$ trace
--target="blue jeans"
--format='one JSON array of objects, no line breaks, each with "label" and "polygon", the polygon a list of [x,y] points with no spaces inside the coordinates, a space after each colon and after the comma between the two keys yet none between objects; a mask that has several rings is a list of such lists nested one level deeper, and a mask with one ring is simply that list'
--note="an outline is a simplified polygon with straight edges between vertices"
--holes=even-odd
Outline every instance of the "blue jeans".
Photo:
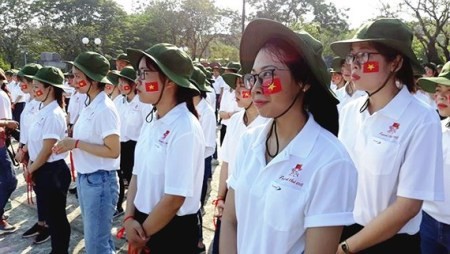
[{"label": "blue jeans", "polygon": [[0,219],[4,212],[4,208],[13,191],[17,188],[17,180],[12,162],[7,150],[6,146],[0,148]]},{"label": "blue jeans", "polygon": [[118,186],[117,171],[112,171],[99,170],[89,174],[78,174],[77,181],[77,189],[80,207],[83,220],[84,229],[85,249],[87,254],[98,254],[115,253],[114,241],[111,232],[113,220],[113,215],[115,211],[118,199]]},{"label": "blue jeans", "polygon": [[425,212],[423,212],[423,215],[420,229],[421,243],[421,248],[422,254],[446,254],[450,253],[450,225],[442,223],[436,220]]}]

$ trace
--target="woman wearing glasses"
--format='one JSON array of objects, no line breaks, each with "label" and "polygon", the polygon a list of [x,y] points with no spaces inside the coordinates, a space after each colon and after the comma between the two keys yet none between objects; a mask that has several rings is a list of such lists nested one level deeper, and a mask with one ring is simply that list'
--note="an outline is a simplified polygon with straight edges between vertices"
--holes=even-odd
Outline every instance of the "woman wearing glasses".
[{"label": "woman wearing glasses", "polygon": [[336,253],[398,253],[404,250],[408,253],[420,253],[420,241],[418,232],[421,220],[420,212],[423,200],[443,200],[443,171],[442,137],[439,117],[434,110],[417,100],[411,93],[414,87],[413,71],[422,69],[411,48],[413,35],[406,25],[397,19],[379,19],[363,25],[353,39],[332,43],[331,47],[336,54],[346,58],[351,67],[352,79],[358,89],[365,91],[368,95],[346,105],[341,111],[339,139],[344,143],[358,170],[358,186],[353,215],[356,224],[344,229],[342,241]]},{"label": "woman wearing glasses", "polygon": [[200,200],[204,171],[205,142],[202,128],[198,120],[198,115],[192,98],[201,93],[189,80],[194,69],[191,59],[185,52],[172,44],[161,43],[153,46],[146,51],[131,49],[126,50],[131,63],[139,70],[139,76],[137,89],[141,102],[154,105],[154,109],[147,118],[148,123],[144,123],[135,151],[135,162],[127,198],[127,206],[123,223],[126,231],[128,242],[133,249],[149,248],[152,254],[167,253],[194,253],[197,248],[198,239],[197,213],[200,208]]},{"label": "woman wearing glasses", "polygon": [[249,23],[243,35],[240,48],[241,63],[244,73],[253,73],[243,76],[245,88],[251,91],[253,102],[261,116],[273,119],[265,124],[249,130],[244,133],[237,148],[234,170],[228,181],[229,186],[222,218],[220,242],[220,253],[335,253],[343,226],[353,224],[352,213],[356,187],[356,171],[350,157],[337,139],[338,125],[337,101],[329,89],[330,80],[325,64],[322,59],[322,44],[305,32],[296,33],[279,23],[264,19],[258,19]]}]

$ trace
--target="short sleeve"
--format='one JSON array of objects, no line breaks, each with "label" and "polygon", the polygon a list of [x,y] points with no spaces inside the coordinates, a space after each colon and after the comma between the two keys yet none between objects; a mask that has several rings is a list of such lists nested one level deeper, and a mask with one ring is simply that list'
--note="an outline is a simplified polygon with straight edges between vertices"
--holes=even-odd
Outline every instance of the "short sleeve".
[{"label": "short sleeve", "polygon": [[42,139],[53,139],[60,140],[62,136],[63,137],[66,132],[67,128],[65,124],[64,118],[61,119],[58,117],[63,115],[54,114],[50,114],[45,120],[44,124],[42,126]]},{"label": "short sleeve", "polygon": [[337,160],[317,170],[312,179],[309,190],[307,205],[305,209],[305,227],[315,227],[330,226],[349,225],[354,223],[353,216],[353,211],[357,185],[357,171],[353,164],[350,160]]},{"label": "short sleeve", "polygon": [[245,156],[246,158],[246,152],[250,150],[246,146],[250,145],[249,138],[250,132],[248,132],[248,131],[243,134],[242,134],[237,146],[236,157],[234,163],[234,169],[227,181],[228,186],[231,188],[236,189],[236,184],[240,174],[242,172],[244,165],[242,163],[246,161]]},{"label": "short sleeve", "polygon": [[114,108],[106,107],[106,108],[97,114],[98,119],[96,120],[98,128],[97,130],[102,138],[103,139],[104,139],[109,136],[115,134],[120,136],[120,120],[116,109]]}]

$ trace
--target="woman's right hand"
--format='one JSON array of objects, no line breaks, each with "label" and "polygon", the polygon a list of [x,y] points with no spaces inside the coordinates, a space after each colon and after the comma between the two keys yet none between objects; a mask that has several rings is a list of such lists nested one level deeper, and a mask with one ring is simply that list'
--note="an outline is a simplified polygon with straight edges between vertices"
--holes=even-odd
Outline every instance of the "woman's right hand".
[{"label": "woman's right hand", "polygon": [[139,222],[133,219],[128,219],[124,224],[126,234],[128,242],[134,246],[132,247],[139,248],[144,247],[149,239],[151,237],[147,237],[143,228],[141,224],[137,223]]},{"label": "woman's right hand", "polygon": [[23,159],[24,155],[23,157],[24,153],[23,151],[20,147],[16,153],[15,158],[15,160],[20,163],[21,163]]},{"label": "woman's right hand", "polygon": [[225,208],[225,201],[220,199],[216,201],[215,212],[214,216],[217,217],[222,217],[224,208]]}]

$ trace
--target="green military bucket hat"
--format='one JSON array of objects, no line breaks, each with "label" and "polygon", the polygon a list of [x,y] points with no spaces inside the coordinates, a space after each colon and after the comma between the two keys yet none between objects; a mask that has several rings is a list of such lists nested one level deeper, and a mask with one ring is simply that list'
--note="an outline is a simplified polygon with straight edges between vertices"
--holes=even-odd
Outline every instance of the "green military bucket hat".
[{"label": "green military bucket hat", "polygon": [[130,66],[128,66],[124,68],[119,72],[112,72],[112,75],[117,75],[117,76],[128,80],[134,83],[136,81],[137,75],[136,77],[136,72],[134,68]]},{"label": "green military bucket hat", "polygon": [[117,86],[119,83],[119,76],[120,72],[117,70],[111,70],[107,75],[107,79],[109,80],[108,84],[113,84],[111,85]]},{"label": "green military bucket hat", "polygon": [[359,42],[374,42],[379,43],[396,50],[409,59],[414,71],[419,73],[423,73],[423,68],[417,58],[412,49],[413,32],[401,21],[399,19],[391,18],[382,18],[369,22],[363,25],[351,39],[333,42],[330,46],[334,53],[341,57],[345,58],[350,52],[352,43]]},{"label": "green military bucket hat", "polygon": [[194,67],[191,58],[182,50],[174,45],[166,43],[159,43],[144,51],[137,49],[127,49],[127,54],[132,65],[137,69],[139,62],[144,56],[152,60],[167,77],[179,86],[190,89],[199,94],[199,92],[195,85],[191,83],[190,78],[194,69]]},{"label": "green military bucket hat", "polygon": [[321,99],[331,99],[336,104],[340,103],[329,88],[331,77],[326,65],[322,58],[323,47],[320,41],[317,40],[308,33],[304,31],[295,32],[278,22],[267,19],[255,19],[248,24],[242,36],[240,47],[240,59],[242,67],[242,73],[250,73],[253,67],[254,61],[260,49],[265,45],[267,41],[273,38],[278,38],[286,41],[299,51],[302,55],[313,74],[320,84],[324,95]]},{"label": "green military bucket hat", "polygon": [[63,89],[64,89],[63,83],[64,81],[64,76],[62,72],[59,68],[51,66],[47,66],[39,69],[33,77],[32,75],[32,79],[44,83]]},{"label": "green military bucket hat", "polygon": [[236,82],[237,78],[242,78],[242,70],[239,70],[238,73],[226,73],[221,75],[224,81],[230,88],[235,89],[236,89]]},{"label": "green military bucket hat", "polygon": [[110,69],[110,65],[108,60],[103,56],[95,52],[86,51],[86,52],[80,53],[72,63],[73,65],[86,75],[86,76],[95,81],[103,83],[109,83],[109,81],[106,77]]},{"label": "green military bucket hat", "polygon": [[118,54],[116,58],[112,59],[115,61],[120,60],[124,61],[129,62],[129,61],[128,57],[126,53],[121,53],[119,54]]},{"label": "green military bucket hat", "polygon": [[206,76],[202,71],[201,69],[195,66],[194,65],[194,70],[191,76],[191,77],[190,81],[196,86],[199,91],[206,92],[212,92],[212,90],[210,86],[206,84]]},{"label": "green military bucket hat", "polygon": [[450,86],[450,61],[443,66],[441,71],[440,74],[436,77],[423,77],[418,79],[418,85],[425,91],[431,93],[435,93],[436,91],[436,87],[438,84],[446,86]]},{"label": "green military bucket hat", "polygon": [[341,73],[341,68],[344,63],[345,63],[345,59],[344,59],[340,57],[334,57],[332,61],[331,67],[330,70],[331,73]]},{"label": "green military bucket hat", "polygon": [[231,62],[227,63],[224,67],[221,68],[224,70],[229,70],[237,72],[241,69],[241,67],[240,63],[236,62]]},{"label": "green military bucket hat", "polygon": [[36,74],[38,70],[42,68],[42,65],[35,63],[29,63],[22,67],[18,73],[19,78],[20,77],[24,77],[31,78]]}]

